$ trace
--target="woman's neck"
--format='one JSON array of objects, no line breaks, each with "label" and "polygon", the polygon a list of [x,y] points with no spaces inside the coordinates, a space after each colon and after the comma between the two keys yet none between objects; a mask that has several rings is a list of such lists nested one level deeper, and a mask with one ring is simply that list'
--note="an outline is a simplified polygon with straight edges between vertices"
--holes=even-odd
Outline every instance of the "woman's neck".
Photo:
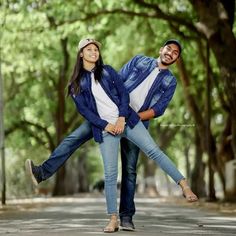
[{"label": "woman's neck", "polygon": [[83,62],[83,68],[88,71],[93,71],[91,70],[95,67],[95,63],[91,63],[84,61]]}]

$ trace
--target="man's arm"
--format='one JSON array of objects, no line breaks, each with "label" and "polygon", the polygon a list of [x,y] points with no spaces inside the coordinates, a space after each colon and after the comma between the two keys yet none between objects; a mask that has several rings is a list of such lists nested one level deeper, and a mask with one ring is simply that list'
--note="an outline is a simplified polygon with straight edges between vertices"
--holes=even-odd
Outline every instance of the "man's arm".
[{"label": "man's arm", "polygon": [[108,122],[102,119],[96,114],[88,108],[88,106],[85,101],[84,96],[80,93],[76,95],[71,94],[71,96],[76,106],[79,113],[86,119],[91,123],[96,126],[104,130],[108,124]]},{"label": "man's arm", "polygon": [[154,110],[155,116],[153,117],[158,117],[162,115],[165,111],[174,94],[176,87],[177,84],[175,80],[173,80],[173,81],[169,87],[157,102],[150,108]]},{"label": "man's arm", "polygon": [[149,120],[155,117],[155,113],[153,109],[148,109],[148,110],[141,112],[138,113],[139,116],[142,121],[147,120]]},{"label": "man's arm", "polygon": [[143,57],[142,55],[137,55],[135,56],[131,59],[122,67],[118,73],[123,81],[124,83],[128,78],[129,80],[129,76],[132,71],[133,71],[136,64],[139,59]]},{"label": "man's arm", "polygon": [[153,118],[155,118],[161,116],[164,112],[173,96],[174,92],[175,92],[176,86],[177,85],[176,80],[173,80],[173,81],[167,90],[162,96],[151,108],[145,111],[137,113],[142,121],[149,120]]}]

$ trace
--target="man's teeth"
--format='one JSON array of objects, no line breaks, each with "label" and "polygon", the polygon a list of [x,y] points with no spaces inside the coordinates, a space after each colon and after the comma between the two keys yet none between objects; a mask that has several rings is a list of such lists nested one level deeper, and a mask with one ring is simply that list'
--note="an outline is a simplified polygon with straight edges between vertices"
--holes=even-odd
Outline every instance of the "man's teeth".
[{"label": "man's teeth", "polygon": [[171,60],[171,57],[169,56],[164,56],[168,59]]}]

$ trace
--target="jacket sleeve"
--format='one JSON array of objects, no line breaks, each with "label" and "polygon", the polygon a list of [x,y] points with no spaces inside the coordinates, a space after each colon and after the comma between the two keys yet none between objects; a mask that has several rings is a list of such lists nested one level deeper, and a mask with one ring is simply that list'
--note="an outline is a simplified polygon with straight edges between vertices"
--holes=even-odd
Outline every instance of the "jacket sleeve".
[{"label": "jacket sleeve", "polygon": [[174,94],[177,84],[175,80],[171,83],[168,88],[159,100],[151,107],[154,111],[155,113],[155,117],[161,116],[165,111]]},{"label": "jacket sleeve", "polygon": [[119,112],[119,116],[122,116],[127,118],[129,113],[129,105],[130,99],[129,101],[129,96],[128,92],[124,86],[123,82],[118,73],[111,67],[109,67],[109,69],[111,72],[113,78],[112,78],[114,82],[114,86],[115,86],[119,96],[120,102],[119,106],[118,107]]},{"label": "jacket sleeve", "polygon": [[71,94],[71,96],[76,105],[78,112],[86,119],[91,123],[96,126],[104,130],[108,123],[108,122],[102,119],[95,113],[90,110],[86,104],[86,102],[82,93],[80,93],[77,95]]},{"label": "jacket sleeve", "polygon": [[126,81],[128,78],[131,71],[132,73],[134,66],[135,66],[139,59],[143,57],[142,55],[137,55],[131,59],[123,66],[119,72],[119,75],[123,81]]}]

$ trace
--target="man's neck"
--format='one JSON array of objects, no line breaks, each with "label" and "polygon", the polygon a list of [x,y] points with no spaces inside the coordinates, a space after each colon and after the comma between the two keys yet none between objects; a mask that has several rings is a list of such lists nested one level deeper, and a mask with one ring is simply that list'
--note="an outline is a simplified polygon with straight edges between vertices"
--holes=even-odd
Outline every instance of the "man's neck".
[{"label": "man's neck", "polygon": [[158,68],[161,69],[168,69],[168,65],[163,65],[161,62],[160,58],[158,56],[157,60],[158,64]]}]

